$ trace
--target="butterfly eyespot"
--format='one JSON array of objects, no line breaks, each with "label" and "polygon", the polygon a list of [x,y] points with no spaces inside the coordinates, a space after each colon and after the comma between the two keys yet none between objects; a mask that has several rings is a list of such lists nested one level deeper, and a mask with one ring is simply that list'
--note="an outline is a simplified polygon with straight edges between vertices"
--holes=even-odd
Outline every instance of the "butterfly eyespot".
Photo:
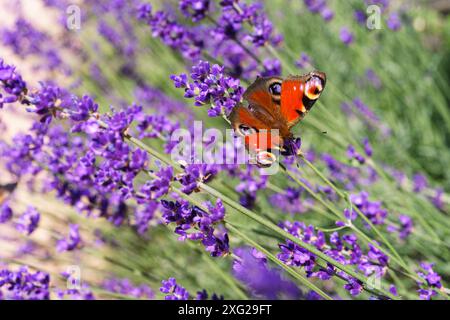
[{"label": "butterfly eyespot", "polygon": [[256,129],[243,124],[241,124],[240,126],[239,124],[238,130],[237,130],[240,135],[244,136],[250,135],[256,133]]},{"label": "butterfly eyespot", "polygon": [[281,84],[279,83],[274,83],[269,86],[269,92],[273,95],[279,96],[281,93]]},{"label": "butterfly eyespot", "polygon": [[317,100],[323,90],[323,86],[322,81],[320,78],[316,77],[312,77],[312,78],[308,80],[305,86],[305,96],[311,100]]}]

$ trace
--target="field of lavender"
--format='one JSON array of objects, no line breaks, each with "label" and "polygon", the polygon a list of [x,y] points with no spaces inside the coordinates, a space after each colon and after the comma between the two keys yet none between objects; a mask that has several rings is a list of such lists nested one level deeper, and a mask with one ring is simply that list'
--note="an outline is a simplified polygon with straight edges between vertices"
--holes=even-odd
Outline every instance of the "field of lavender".
[{"label": "field of lavender", "polygon": [[[169,0],[0,0],[0,299],[158,299],[175,300],[258,299],[333,300],[401,299],[448,300],[450,293],[450,84],[450,17],[427,2],[391,0]],[[195,146],[226,154],[244,146],[230,134],[230,112],[244,101],[243,93],[259,77],[302,75],[313,69],[327,73],[326,87],[310,113],[291,130],[296,138],[268,169],[252,163],[193,161],[193,151],[181,159],[179,146],[188,142],[173,137],[183,131]],[[237,145],[216,143],[206,136],[207,129],[216,129]]]}]

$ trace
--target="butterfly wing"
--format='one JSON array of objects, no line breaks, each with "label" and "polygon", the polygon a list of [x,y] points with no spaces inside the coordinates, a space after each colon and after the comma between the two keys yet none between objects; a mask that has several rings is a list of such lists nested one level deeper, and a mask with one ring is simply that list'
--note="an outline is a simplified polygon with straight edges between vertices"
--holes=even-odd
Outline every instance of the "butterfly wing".
[{"label": "butterfly wing", "polygon": [[289,128],[290,127],[294,126],[297,122],[301,120],[306,113],[306,109],[303,103],[304,81],[302,77],[289,77],[284,81],[282,85],[282,89],[280,109],[281,114],[288,124]]},{"label": "butterfly wing", "polygon": [[[250,106],[258,106],[258,110],[263,110],[273,119],[278,118],[279,114],[281,95],[281,88],[283,80],[277,77],[258,77],[255,81],[245,92],[243,96],[244,100],[247,101]],[[279,88],[278,90],[275,88]]]},{"label": "butterfly wing", "polygon": [[290,76],[282,83],[281,94],[280,112],[287,123],[289,128],[293,127],[297,123],[302,119],[312,107],[315,102],[319,97],[325,86],[326,81],[326,77],[325,73],[314,71],[301,76]]},{"label": "butterfly wing", "polygon": [[240,105],[234,108],[230,116],[230,120],[233,128],[236,133],[241,136],[244,137],[246,146],[251,152],[255,152],[259,150],[267,150],[279,147],[280,141],[279,136],[271,133],[272,125],[273,120],[267,117],[267,114],[262,107],[258,105],[254,105],[246,107],[244,105]]}]

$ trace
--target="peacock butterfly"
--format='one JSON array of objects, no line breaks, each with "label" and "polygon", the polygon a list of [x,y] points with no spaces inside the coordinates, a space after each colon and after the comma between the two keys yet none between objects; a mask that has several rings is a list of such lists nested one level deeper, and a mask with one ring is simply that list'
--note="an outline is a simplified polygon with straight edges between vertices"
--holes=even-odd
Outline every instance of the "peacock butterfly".
[{"label": "peacock butterfly", "polygon": [[[320,96],[326,84],[326,74],[318,71],[314,71],[300,76],[290,76],[284,79],[277,77],[259,77],[248,87],[243,96],[243,102],[235,107],[232,111],[229,118],[235,132],[244,138],[247,149],[256,155],[256,161],[259,166],[270,166],[276,159],[275,155],[270,151],[276,149],[283,150],[284,144],[293,139],[291,128],[301,120],[302,120]],[[279,132],[273,133],[275,128]]]}]

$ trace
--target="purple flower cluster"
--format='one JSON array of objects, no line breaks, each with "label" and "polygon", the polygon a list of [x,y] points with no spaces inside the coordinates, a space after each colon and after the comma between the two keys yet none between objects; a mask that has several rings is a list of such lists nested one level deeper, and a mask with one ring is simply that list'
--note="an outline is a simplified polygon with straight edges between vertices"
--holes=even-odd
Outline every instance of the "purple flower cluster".
[{"label": "purple flower cluster", "polygon": [[147,299],[149,300],[154,298],[154,292],[150,287],[145,284],[140,285],[136,286],[130,280],[126,279],[111,278],[103,281],[102,286],[104,289],[110,292],[117,293],[135,298],[142,299]]},{"label": "purple flower cluster", "polygon": [[380,79],[377,75],[375,71],[373,69],[369,68],[370,69],[367,69],[365,74],[367,79],[372,86],[376,89],[378,90],[381,89],[382,85],[382,83]]},{"label": "purple flower cluster", "polygon": [[[331,180],[335,182],[338,182],[343,185],[345,189],[350,190],[355,190],[359,186],[365,186],[373,184],[378,178],[376,171],[370,166],[359,166],[355,167],[341,162],[337,160],[329,154],[325,153],[321,155],[322,162],[327,166]],[[367,153],[370,150],[366,150]]]},{"label": "purple flower cluster", "polygon": [[81,239],[79,231],[79,225],[74,224],[70,224],[72,225],[69,225],[69,234],[67,240],[66,238],[60,239],[57,243],[57,250],[61,252],[64,251],[72,251],[79,247],[81,243]]},{"label": "purple flower cluster", "polygon": [[[142,133],[149,126],[143,124],[149,121],[142,111],[142,107],[133,105],[122,111],[114,111],[110,114],[101,117],[102,125],[97,114],[98,105],[88,96],[79,98],[56,86],[43,84],[39,91],[33,91],[27,102],[27,110],[41,115],[41,122],[35,122],[27,135],[21,134],[14,137],[12,144],[1,143],[0,151],[7,169],[19,178],[31,173],[34,179],[40,171],[47,171],[44,191],[56,190],[58,197],[73,206],[80,212],[98,215],[106,218],[114,224],[119,225],[128,220],[127,214],[128,210],[141,213],[150,207],[137,207],[126,203],[126,200],[135,195],[133,181],[139,172],[146,169],[148,161],[148,154],[140,149],[134,149],[124,141],[124,136],[131,131],[130,127],[134,121],[138,122],[137,131]],[[36,228],[39,218],[30,210],[20,218],[17,226],[23,233],[31,233]],[[85,136],[73,135],[68,128],[57,125],[51,125],[50,120],[55,117],[69,120],[72,132],[83,132]],[[151,214],[140,214],[136,220],[138,230],[144,231],[149,225]],[[21,78],[12,67],[7,67],[2,63],[3,69],[9,70],[8,79],[13,72],[17,79]],[[168,129],[159,121],[160,128]],[[73,238],[72,245],[76,242]]]},{"label": "purple flower cluster", "polygon": [[383,209],[380,201],[370,201],[368,192],[363,191],[357,194],[350,194],[350,201],[375,225],[381,225],[385,223],[385,220],[388,214],[387,210]]},{"label": "purple flower cluster", "polygon": [[427,188],[429,185],[427,178],[424,175],[420,174],[415,174],[413,177],[413,191],[416,192],[420,192]]},{"label": "purple flower cluster", "polygon": [[20,232],[25,234],[28,235],[32,234],[36,229],[38,227],[40,219],[40,214],[34,207],[30,206],[28,206],[28,207],[24,213],[20,216],[16,225],[16,229]]},{"label": "purple flower cluster", "polygon": [[434,264],[431,264],[423,262],[420,266],[422,270],[417,272],[418,276],[424,281],[417,282],[420,288],[418,291],[421,299],[426,300],[430,300],[433,296],[437,295],[437,289],[442,289],[441,276],[433,270]]},{"label": "purple flower cluster", "polygon": [[41,271],[30,272],[27,267],[20,267],[16,272],[9,269],[0,269],[0,300],[48,300],[50,297],[50,292],[49,288],[50,278],[49,274]]},{"label": "purple flower cluster", "polygon": [[0,205],[0,223],[4,223],[10,220],[13,216],[13,212],[7,201],[6,201],[1,204]]},{"label": "purple flower cluster", "polygon": [[333,19],[334,15],[334,13],[328,6],[326,2],[326,0],[304,0],[304,2],[306,6],[309,11],[315,14],[320,14],[325,21],[329,21]]},{"label": "purple flower cluster", "polygon": [[[364,164],[366,160],[366,158],[362,155],[358,153],[353,145],[349,145],[347,149],[347,157],[350,159],[355,159],[360,164]],[[372,148],[367,137],[363,141],[364,151],[367,157],[371,157],[372,155]]]},{"label": "purple flower cluster", "polygon": [[175,233],[180,234],[179,240],[183,241],[187,239],[197,241],[201,241],[207,251],[214,257],[222,256],[228,254],[229,250],[229,242],[228,235],[223,226],[218,224],[223,221],[225,214],[225,208],[219,198],[215,206],[207,202],[205,205],[209,211],[208,213],[196,206],[191,206],[188,202],[183,200],[174,202],[165,200],[161,201],[163,208],[163,221],[168,224],[172,223],[176,223]]},{"label": "purple flower cluster", "polygon": [[406,239],[412,232],[414,227],[412,218],[406,215],[399,215],[399,225],[388,225],[387,229],[389,232],[393,232],[398,233],[400,239]]},{"label": "purple flower cluster", "polygon": [[[345,265],[353,265],[367,276],[373,275],[380,278],[386,274],[389,258],[374,245],[369,244],[369,249],[365,255],[357,240],[359,239],[353,234],[347,234],[340,236],[337,232],[333,232],[329,237],[328,242],[323,232],[319,231],[315,232],[313,225],[307,226],[302,222],[297,221],[293,222],[287,221],[279,225],[285,230],[306,243],[313,245],[319,250],[335,260]],[[316,256],[307,250],[297,245],[288,239],[284,244],[279,244],[281,252],[278,254],[278,258],[289,266],[302,267],[305,271],[308,277],[316,277],[322,280],[329,280],[334,274],[348,281],[348,283],[343,287],[353,295],[359,294],[362,290],[362,283],[358,280],[351,277],[344,272],[336,270],[331,264],[327,264],[326,268],[319,267],[316,263]]]},{"label": "purple flower cluster", "polygon": [[189,30],[189,28],[180,24],[168,13],[164,11],[158,11],[154,13],[152,12],[152,8],[150,4],[141,4],[138,10],[138,18],[146,22],[150,26],[153,38],[154,37],[160,38],[163,43],[169,47],[181,53],[186,59],[193,60],[199,58],[202,48],[203,50],[204,45],[203,41],[199,39],[193,31]]},{"label": "purple flower cluster", "polygon": [[392,12],[389,16],[387,20],[387,24],[388,28],[394,31],[397,31],[401,29],[402,25],[400,17],[398,13],[396,12]]},{"label": "purple flower cluster", "polygon": [[306,194],[302,188],[295,188],[289,187],[282,193],[276,193],[270,197],[270,202],[274,207],[278,207],[280,209],[284,212],[292,214],[299,214],[304,213],[314,206],[314,200],[310,198],[306,197]]},{"label": "purple flower cluster", "polygon": [[279,270],[270,267],[264,255],[255,249],[243,248],[236,248],[233,253],[241,259],[233,261],[233,275],[240,281],[244,283],[255,298],[274,299],[284,298],[289,299],[298,299],[302,293],[297,286],[292,282],[284,278]]},{"label": "purple flower cluster", "polygon": [[224,114],[229,114],[231,111],[242,99],[243,89],[240,85],[239,81],[224,74],[224,67],[215,64],[211,66],[208,61],[200,61],[198,64],[193,66],[190,75],[192,82],[188,82],[188,76],[185,74],[170,76],[176,88],[185,88],[185,98],[195,98],[195,106],[202,106],[206,104],[210,105],[208,112],[209,117],[215,117]]},{"label": "purple flower cluster", "polygon": [[210,4],[210,0],[180,0],[179,3],[179,7],[181,11],[186,17],[190,17],[191,18],[193,22],[197,22],[205,18],[205,17],[208,12]]},{"label": "purple flower cluster", "polygon": [[342,42],[347,46],[354,42],[354,34],[346,27],[342,27],[340,30],[339,37]]},{"label": "purple flower cluster", "polygon": [[[277,35],[273,35],[273,25],[262,11],[262,5],[259,3],[246,4],[239,0],[235,1],[223,1],[219,4],[222,6],[222,13],[217,23],[217,27],[213,31],[215,38],[220,41],[231,39],[239,41],[248,41],[252,43],[257,47],[263,46],[269,43],[276,45],[281,41],[281,36]],[[250,31],[246,31],[243,25],[246,22],[250,27]]]},{"label": "purple flower cluster", "polygon": [[304,52],[302,52],[299,59],[295,62],[295,64],[298,68],[303,69],[307,69],[312,67],[312,61],[311,57]]},{"label": "purple flower cluster", "polygon": [[252,208],[256,202],[257,192],[266,188],[266,184],[268,179],[268,175],[259,175],[256,169],[251,166],[247,166],[244,170],[240,170],[236,172],[231,172],[231,174],[236,176],[240,182],[235,188],[236,192],[237,192],[241,195],[239,201],[242,205],[248,208]]},{"label": "purple flower cluster", "polygon": [[3,108],[4,104],[11,103],[15,102],[22,98],[27,92],[26,84],[23,80],[20,74],[16,73],[16,68],[12,66],[6,64],[3,59],[0,58],[0,109]]},{"label": "purple flower cluster", "polygon": [[[190,294],[185,288],[178,284],[175,278],[171,278],[162,281],[162,286],[160,287],[160,291],[165,294],[165,300],[189,300]],[[204,288],[202,291],[198,291],[196,296],[196,300],[208,300],[208,293]],[[212,300],[223,300],[223,296],[218,296],[217,294],[213,293],[211,297]]]},{"label": "purple flower cluster", "polygon": [[46,68],[52,71],[58,68],[59,70],[68,71],[67,66],[63,66],[63,62],[55,45],[50,36],[50,35],[38,30],[23,17],[19,15],[14,25],[9,28],[4,28],[0,29],[0,37],[4,46],[11,48],[14,54],[24,59],[34,55],[43,61],[35,66],[38,69]]},{"label": "purple flower cluster", "polygon": [[183,186],[181,189],[184,193],[189,194],[198,189],[198,182],[206,183],[210,181],[218,174],[219,170],[219,166],[212,164],[191,164],[184,167],[184,172],[178,175],[177,176],[176,180],[180,182]]},{"label": "purple flower cluster", "polygon": [[189,292],[183,287],[177,283],[175,278],[170,278],[167,280],[163,280],[160,289],[161,292],[166,294],[165,299],[166,300],[188,300],[189,298]]}]

